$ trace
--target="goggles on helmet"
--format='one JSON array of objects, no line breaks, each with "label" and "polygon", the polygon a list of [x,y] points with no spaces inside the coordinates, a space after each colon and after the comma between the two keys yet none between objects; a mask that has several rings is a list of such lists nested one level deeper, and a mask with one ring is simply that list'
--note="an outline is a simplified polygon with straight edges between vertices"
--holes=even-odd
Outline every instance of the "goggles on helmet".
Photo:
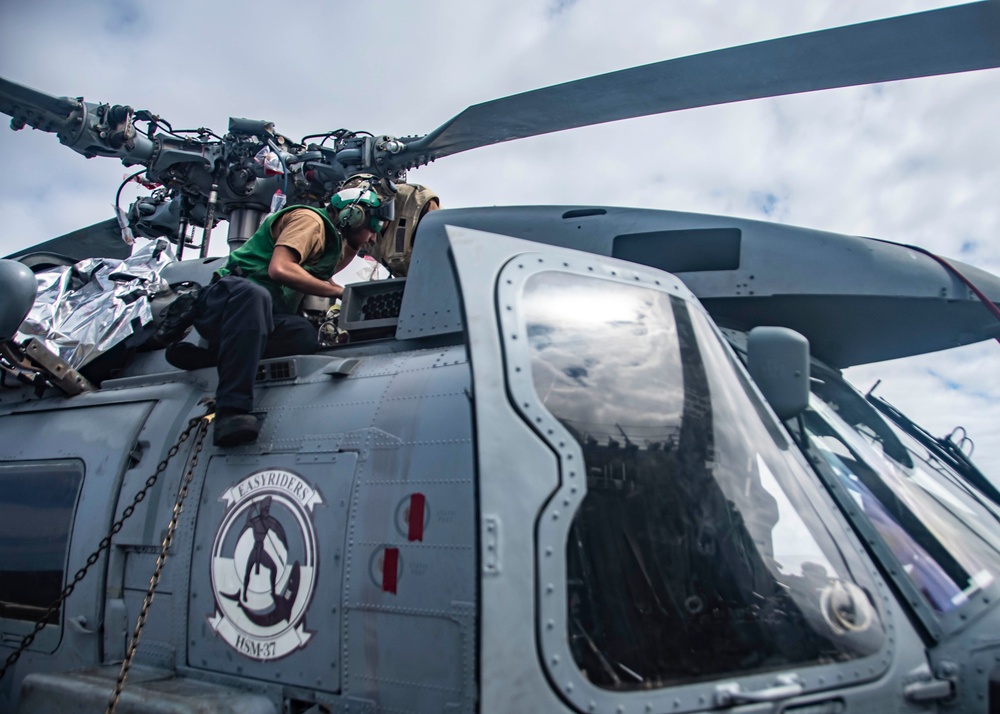
[{"label": "goggles on helmet", "polygon": [[380,204],[376,206],[369,206],[369,210],[373,218],[377,218],[387,223],[392,221],[395,217],[395,201],[380,199]]}]

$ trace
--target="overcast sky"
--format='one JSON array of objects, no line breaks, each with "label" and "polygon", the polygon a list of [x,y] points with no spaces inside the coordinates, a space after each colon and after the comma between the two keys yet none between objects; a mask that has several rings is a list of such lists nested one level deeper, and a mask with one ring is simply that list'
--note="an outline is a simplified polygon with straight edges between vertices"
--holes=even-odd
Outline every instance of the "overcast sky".
[{"label": "overcast sky", "polygon": [[[221,134],[230,116],[267,119],[292,138],[342,127],[399,135],[426,133],[469,105],[558,82],[707,50],[942,6],[932,0],[614,0],[507,0],[503,2],[191,2],[64,1],[0,2],[0,76],[49,93],[131,105],[161,114],[176,127],[208,126]],[[1000,112],[1000,69],[699,109],[537,137],[456,155],[409,175],[439,191],[446,207],[546,203],[636,206],[739,216],[912,243],[1000,274],[1000,146],[995,121]],[[0,255],[111,216],[111,202],[126,169],[114,159],[87,160],[60,145],[54,135],[0,128],[0,212],[4,216]],[[847,375],[863,390],[881,376],[879,392],[939,436],[962,424],[976,441],[976,457],[996,479],[1000,476],[1000,344],[991,342],[923,357],[850,369]],[[226,231],[220,226],[213,238],[221,251]],[[138,194],[129,187],[124,205]]]}]

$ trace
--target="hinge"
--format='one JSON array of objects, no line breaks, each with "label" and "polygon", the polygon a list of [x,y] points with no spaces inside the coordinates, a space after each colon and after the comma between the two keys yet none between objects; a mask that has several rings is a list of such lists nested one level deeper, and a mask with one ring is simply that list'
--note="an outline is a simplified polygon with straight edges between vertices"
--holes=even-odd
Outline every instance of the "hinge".
[{"label": "hinge", "polygon": [[924,665],[911,672],[908,678],[916,678],[904,686],[903,695],[907,701],[916,702],[924,702],[944,700],[954,697],[957,677],[957,667],[948,663],[943,663],[939,671],[939,677],[932,676],[930,669]]},{"label": "hinge", "polygon": [[494,516],[484,516],[483,521],[484,530],[482,539],[484,551],[482,564],[484,574],[491,575],[498,575],[501,571],[500,548],[500,521],[498,517]]}]

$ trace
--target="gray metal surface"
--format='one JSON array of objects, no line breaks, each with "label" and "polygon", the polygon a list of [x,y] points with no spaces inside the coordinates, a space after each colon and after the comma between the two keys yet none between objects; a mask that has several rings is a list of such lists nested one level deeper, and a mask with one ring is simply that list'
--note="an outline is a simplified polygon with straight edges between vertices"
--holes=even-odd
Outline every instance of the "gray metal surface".
[{"label": "gray metal surface", "polygon": [[[128,458],[152,406],[152,401],[135,401],[123,404],[95,404],[82,395],[71,400],[51,399],[44,403],[24,404],[16,412],[0,406],[0,462],[11,466],[71,458],[82,463],[84,474],[64,571],[67,578],[78,570],[110,527],[115,509],[115,497],[128,471]],[[22,657],[17,670],[5,678],[5,691],[0,692],[0,710],[8,708],[23,676],[28,672],[51,672],[88,666],[98,662],[100,647],[99,625],[102,621],[104,584],[100,573],[108,561],[104,555],[86,579],[79,584],[63,606],[61,623],[46,626],[33,645]],[[0,622],[5,642],[17,641],[31,630],[31,622],[4,618]]]},{"label": "gray metal surface", "polygon": [[[188,612],[188,631],[196,635],[187,648],[187,660],[193,667],[295,686],[314,688],[336,693],[340,691],[340,659],[330,635],[342,631],[339,608],[328,597],[341,591],[347,522],[347,509],[353,484],[357,453],[336,453],[331,446],[324,451],[318,446],[307,455],[294,451],[230,457],[221,454],[212,456],[201,488],[198,523],[195,530]],[[229,491],[253,475],[292,474],[316,497],[299,512],[305,522],[311,522],[314,554],[304,554],[294,549],[296,531],[285,518],[288,566],[293,558],[302,558],[302,588],[309,587],[313,591],[307,612],[299,619],[294,612],[284,637],[251,637],[253,633],[274,631],[282,626],[258,627],[241,620],[240,635],[226,638],[228,624],[220,617],[222,604],[232,604],[221,593],[240,596],[243,583],[234,573],[229,587],[214,581],[223,571],[212,563],[214,558],[234,553],[216,554],[212,546],[221,525],[239,504],[227,498]],[[243,508],[241,521],[230,524],[238,531],[256,510]],[[271,498],[296,497],[296,493],[278,488]],[[251,583],[259,589],[267,584],[267,568],[263,577]],[[274,566],[283,570],[286,563],[279,560]],[[306,608],[307,603],[292,603]]]},{"label": "gray metal surface", "polygon": [[390,332],[394,332],[397,324],[406,279],[398,278],[394,279],[354,283],[346,287],[343,296],[338,327],[351,333],[352,337],[362,334],[366,331],[393,328]]},{"label": "gray metal surface", "polygon": [[786,328],[772,327],[757,327],[750,331],[747,342],[748,361],[747,368],[754,381],[779,419],[784,420],[794,417],[807,407],[809,399],[809,343],[803,336]]},{"label": "gray metal surface", "polygon": [[[543,270],[569,271],[630,284],[646,284],[679,295],[690,294],[677,280],[657,272],[566,250],[540,250],[530,243],[451,227],[448,231],[451,254],[460,275],[472,360],[477,422],[491,425],[478,438],[480,508],[482,641],[481,650],[481,711],[593,711],[635,714],[652,711],[693,711],[713,708],[718,685],[708,682],[620,693],[595,687],[578,670],[568,647],[565,559],[569,522],[585,491],[585,483],[572,478],[572,471],[583,463],[579,447],[543,409],[531,384],[530,368],[520,357],[523,339],[515,307],[523,275]],[[873,662],[796,669],[793,674],[814,692],[787,702],[788,710],[915,712],[920,708],[904,700],[894,682],[924,663],[920,641],[912,626],[892,604],[890,591],[880,580],[878,596],[889,620],[889,647]],[[773,674],[739,678],[739,691],[772,692]],[[860,543],[851,536],[843,545],[860,551]],[[763,703],[761,711],[773,709],[774,705]]]},{"label": "gray metal surface", "polygon": [[166,283],[173,285],[184,282],[193,282],[203,286],[210,283],[215,270],[224,267],[227,257],[210,257],[173,262],[164,267],[161,273],[161,277]]},{"label": "gray metal surface", "polygon": [[[813,353],[832,366],[843,367],[935,351],[1000,336],[1000,324],[959,279],[929,257],[903,246],[882,241],[743,219],[665,211],[604,207],[537,206],[478,208],[434,211],[421,222],[397,336],[456,331],[457,293],[446,260],[445,225],[454,225],[627,259],[677,274],[721,325],[747,330],[759,325],[784,326],[806,335]],[[995,303],[1000,304],[1000,277],[954,262]],[[719,261],[720,232],[738,231],[738,241],[728,244],[737,262]]]},{"label": "gray metal surface", "polygon": [[[403,710],[470,710],[477,696],[473,656],[477,646],[474,473],[467,356],[461,345],[397,353],[386,343],[382,355],[357,356],[346,371],[343,358],[319,356],[272,360],[264,364],[294,363],[268,373],[294,375],[261,382],[255,398],[265,429],[257,445],[219,452],[206,443],[136,658],[139,664],[176,671],[179,676],[242,688],[250,685],[278,708],[286,687],[295,686],[311,702],[322,701],[333,711],[375,711],[375,706]],[[0,457],[6,463],[73,454],[88,464],[111,460],[105,478],[89,467],[80,515],[87,520],[85,544],[74,537],[68,569],[74,571],[135,493],[189,418],[202,410],[196,402],[214,388],[214,372],[157,374],[148,372],[106,382],[103,391],[73,399],[76,409],[51,411],[66,400],[30,401],[5,389],[0,414],[4,437]],[[293,629],[305,640],[285,653],[257,649],[255,657],[240,653],[241,641],[227,641],[216,610],[211,550],[226,514],[235,511],[225,494],[261,471],[285,472],[313,486],[323,501],[308,509],[315,534],[312,593]],[[83,616],[84,627],[46,633],[35,644],[54,655],[44,660],[28,651],[15,670],[0,711],[11,708],[24,674],[87,666],[121,657],[140,606],[189,450],[186,446],[114,540],[104,583],[99,572],[88,575],[70,600],[66,616]],[[32,701],[60,702],[80,684],[57,678],[41,682]],[[383,578],[379,569],[388,549],[396,550],[395,580]],[[106,494],[117,492],[122,465],[130,465],[117,506]],[[298,529],[275,507],[291,543]],[[423,503],[425,518],[410,518],[409,505]],[[237,532],[247,523],[245,511],[231,525]],[[268,640],[268,627],[247,632]],[[105,513],[90,503],[97,491]],[[433,647],[434,657],[419,656],[425,646]]]},{"label": "gray metal surface", "polygon": [[75,101],[67,97],[55,97],[7,80],[0,78],[0,91],[4,95],[0,103],[0,111],[11,115],[20,108],[34,105],[59,117],[66,117],[78,106]]},{"label": "gray metal surface", "polygon": [[0,285],[4,286],[3,300],[0,304],[0,341],[9,339],[15,335],[21,323],[30,310],[34,302],[37,291],[37,284],[33,275],[27,267],[14,261],[0,260]]},{"label": "gray metal surface", "polygon": [[435,220],[440,210],[428,213],[418,228],[419,248],[415,248],[407,276],[396,332],[396,339],[410,339],[434,335],[443,335],[461,333],[464,326],[456,279],[449,261],[448,252],[449,248],[445,231],[446,222]]},{"label": "gray metal surface", "polygon": [[[130,673],[129,686],[124,692],[116,711],[122,714],[136,714],[153,711],[159,714],[277,714],[278,710],[270,700],[264,696],[227,687],[175,677],[172,671],[139,666]],[[118,674],[119,666],[111,666],[61,674],[33,674],[27,677],[17,711],[22,714],[38,714],[42,712],[65,714],[91,714],[106,708],[110,691]]]},{"label": "gray metal surface", "polygon": [[121,231],[117,219],[111,218],[15,252],[5,257],[21,259],[33,266],[40,262],[46,267],[55,264],[71,264],[87,258],[104,257],[122,260],[131,255],[131,246],[122,240]]},{"label": "gray metal surface", "polygon": [[[431,347],[443,336],[355,345],[313,356],[266,360],[254,400],[264,425],[259,443],[221,451],[206,442],[137,657],[138,665],[175,672],[160,685],[136,680],[136,712],[147,692],[161,686],[179,702],[200,687],[246,691],[248,706],[304,710],[320,704],[335,712],[420,711],[605,711],[632,714],[660,709],[697,710],[717,696],[718,681],[621,694],[589,684],[569,654],[564,579],[566,528],[583,492],[560,473],[581,460],[578,446],[555,438],[517,352],[522,338],[511,312],[521,275],[547,269],[602,276],[610,282],[646,285],[691,299],[687,286],[666,273],[605,257],[451,227],[426,242],[445,275],[436,282],[457,304],[468,343]],[[0,391],[0,460],[11,464],[47,458],[79,459],[87,466],[85,484],[67,570],[73,571],[133,496],[215,384],[214,369],[177,373],[152,352],[133,363],[122,378],[106,381],[102,390],[69,399],[48,396],[37,399],[24,389]],[[34,671],[32,701],[59,703],[76,693],[87,702],[100,687],[86,677],[57,673],[114,661],[123,655],[189,453],[186,446],[114,540],[103,579],[97,572],[83,582],[66,607],[67,624],[47,630],[17,666],[0,709],[12,711],[24,674]],[[853,710],[924,711],[919,697],[933,696],[942,685],[930,674],[923,644],[881,580],[875,590],[891,636],[879,662],[803,668],[792,673],[813,692],[788,702]],[[269,561],[253,555],[253,519],[262,512],[254,479],[269,472],[308,489],[271,484],[269,511],[284,529],[269,528],[263,552],[299,559],[299,590],[290,587],[292,567],[271,585]],[[219,601],[243,602],[241,589],[250,586],[257,598],[289,593],[290,615],[268,625],[223,618]],[[930,663],[946,671],[961,645],[981,670],[996,655],[992,639],[967,626]],[[734,697],[778,691],[767,674],[741,678]],[[977,711],[988,673],[963,679],[966,711]],[[281,495],[306,494],[303,510],[278,507]],[[220,565],[237,569],[220,588]],[[903,698],[902,681],[913,686],[910,700]],[[859,549],[852,535],[840,547]],[[257,579],[242,580],[260,562]]]},{"label": "gray metal surface", "polygon": [[480,712],[564,712],[565,706],[544,675],[536,642],[538,619],[536,602],[538,545],[535,535],[535,519],[559,483],[556,457],[511,408],[507,396],[500,333],[496,326],[494,291],[498,272],[515,251],[508,244],[470,230],[450,229],[452,254],[465,297],[462,309],[467,322],[475,398],[475,423],[490,426],[479,431],[476,446],[480,519],[479,534],[482,563],[479,575],[481,624],[479,656]]}]

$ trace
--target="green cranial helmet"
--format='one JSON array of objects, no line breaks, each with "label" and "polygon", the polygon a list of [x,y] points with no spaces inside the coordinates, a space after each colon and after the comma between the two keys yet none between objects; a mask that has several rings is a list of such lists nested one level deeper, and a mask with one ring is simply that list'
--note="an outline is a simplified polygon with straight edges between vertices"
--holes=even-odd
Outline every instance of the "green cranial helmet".
[{"label": "green cranial helmet", "polygon": [[372,187],[375,181],[366,179],[356,180],[352,179],[349,183],[331,196],[329,206],[329,212],[338,228],[352,229],[366,227],[378,234],[382,232],[395,215],[395,201],[383,199]]}]

